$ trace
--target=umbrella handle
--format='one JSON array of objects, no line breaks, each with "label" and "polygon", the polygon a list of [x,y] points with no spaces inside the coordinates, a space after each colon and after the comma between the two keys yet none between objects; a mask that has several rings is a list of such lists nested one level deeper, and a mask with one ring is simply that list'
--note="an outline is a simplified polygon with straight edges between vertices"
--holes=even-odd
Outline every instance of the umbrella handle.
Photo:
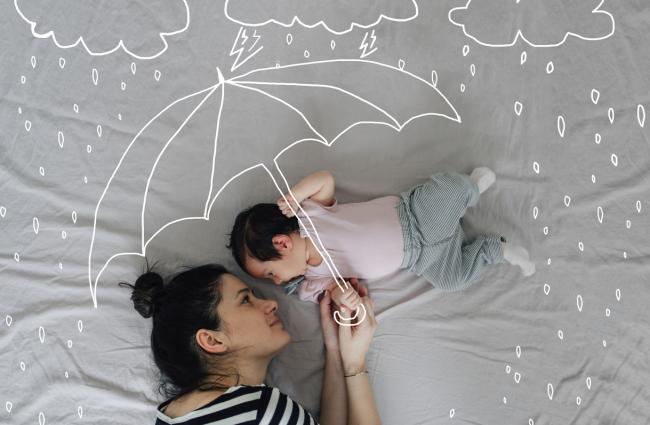
[{"label": "umbrella handle", "polygon": [[[365,319],[366,315],[366,310],[363,304],[360,304],[357,308],[353,316],[347,318],[343,316],[337,311],[334,312],[334,319],[339,325],[344,326],[354,326],[359,324]],[[357,318],[358,316],[359,318],[356,323],[352,323],[353,320]]]}]

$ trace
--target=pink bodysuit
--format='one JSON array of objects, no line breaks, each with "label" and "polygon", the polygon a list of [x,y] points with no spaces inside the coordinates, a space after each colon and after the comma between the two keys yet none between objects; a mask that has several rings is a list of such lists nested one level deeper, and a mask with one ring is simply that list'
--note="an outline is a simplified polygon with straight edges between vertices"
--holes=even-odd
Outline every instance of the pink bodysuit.
[{"label": "pink bodysuit", "polygon": [[[300,225],[300,234],[303,238],[307,237],[307,231],[311,235],[315,245],[320,250],[319,238],[343,278],[356,277],[362,279],[377,278],[395,272],[400,268],[404,255],[403,233],[397,211],[399,196],[386,196],[365,202],[340,204],[336,201],[332,206],[326,207],[312,200],[305,200],[301,205],[313,223],[315,231],[307,218],[299,211],[298,216],[305,226]],[[298,295],[300,299],[318,303],[318,296],[334,279],[324,259],[319,266],[308,266],[304,281],[298,286]],[[321,251],[322,256],[326,259],[327,255]]]}]

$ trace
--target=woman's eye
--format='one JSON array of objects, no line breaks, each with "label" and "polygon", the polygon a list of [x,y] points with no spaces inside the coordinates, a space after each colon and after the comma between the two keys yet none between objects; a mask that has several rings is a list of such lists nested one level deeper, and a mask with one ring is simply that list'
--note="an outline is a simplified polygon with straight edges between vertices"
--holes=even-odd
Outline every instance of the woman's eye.
[{"label": "woman's eye", "polygon": [[250,299],[248,295],[245,295],[245,296],[242,301],[242,304],[246,303],[244,302],[249,303],[250,301]]}]

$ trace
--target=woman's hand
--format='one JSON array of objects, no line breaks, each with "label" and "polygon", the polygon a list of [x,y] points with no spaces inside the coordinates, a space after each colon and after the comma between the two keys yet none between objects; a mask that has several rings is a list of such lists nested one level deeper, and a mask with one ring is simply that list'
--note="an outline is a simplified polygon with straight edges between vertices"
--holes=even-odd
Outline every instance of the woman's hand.
[{"label": "woman's hand", "polygon": [[[339,345],[345,374],[355,374],[365,369],[365,358],[371,341],[377,326],[377,324],[374,313],[374,303],[370,298],[367,292],[367,288],[357,283],[359,295],[362,295],[361,301],[366,310],[366,315],[363,321],[353,326],[338,326]],[[348,318],[352,312],[343,306],[341,308],[341,315]]]},{"label": "woman's hand", "polygon": [[332,301],[329,291],[325,290],[322,294],[322,298],[320,300],[320,308],[321,324],[323,335],[323,339],[327,350],[339,350],[338,324],[333,319],[333,312],[335,307]]}]

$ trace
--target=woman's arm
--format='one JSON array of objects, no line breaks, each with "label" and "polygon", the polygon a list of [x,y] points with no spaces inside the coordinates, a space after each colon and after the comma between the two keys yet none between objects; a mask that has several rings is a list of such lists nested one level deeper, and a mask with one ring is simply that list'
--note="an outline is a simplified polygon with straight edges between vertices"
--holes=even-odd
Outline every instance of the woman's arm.
[{"label": "woman's arm", "polygon": [[359,367],[353,368],[346,368],[345,375],[354,375],[344,378],[349,396],[348,403],[348,425],[381,425],[381,423],[375,402],[373,392],[369,380],[368,373],[356,374],[361,371],[365,371],[365,364]]},{"label": "woman's arm", "polygon": [[[308,175],[291,188],[291,192],[295,200],[299,204],[304,200],[308,198],[325,206],[330,206],[334,203],[335,181],[333,176],[329,171],[323,170]],[[283,197],[280,197],[277,202],[283,213],[288,216],[294,216]],[[296,212],[297,206],[292,200],[290,194],[285,194],[286,198],[291,202],[291,206]]]},{"label": "woman's arm", "polygon": [[325,361],[325,368],[321,399],[320,417],[319,421],[321,425],[334,425],[347,424],[347,397],[347,391],[343,376],[343,369],[339,350],[338,347],[334,349],[326,348]]}]

